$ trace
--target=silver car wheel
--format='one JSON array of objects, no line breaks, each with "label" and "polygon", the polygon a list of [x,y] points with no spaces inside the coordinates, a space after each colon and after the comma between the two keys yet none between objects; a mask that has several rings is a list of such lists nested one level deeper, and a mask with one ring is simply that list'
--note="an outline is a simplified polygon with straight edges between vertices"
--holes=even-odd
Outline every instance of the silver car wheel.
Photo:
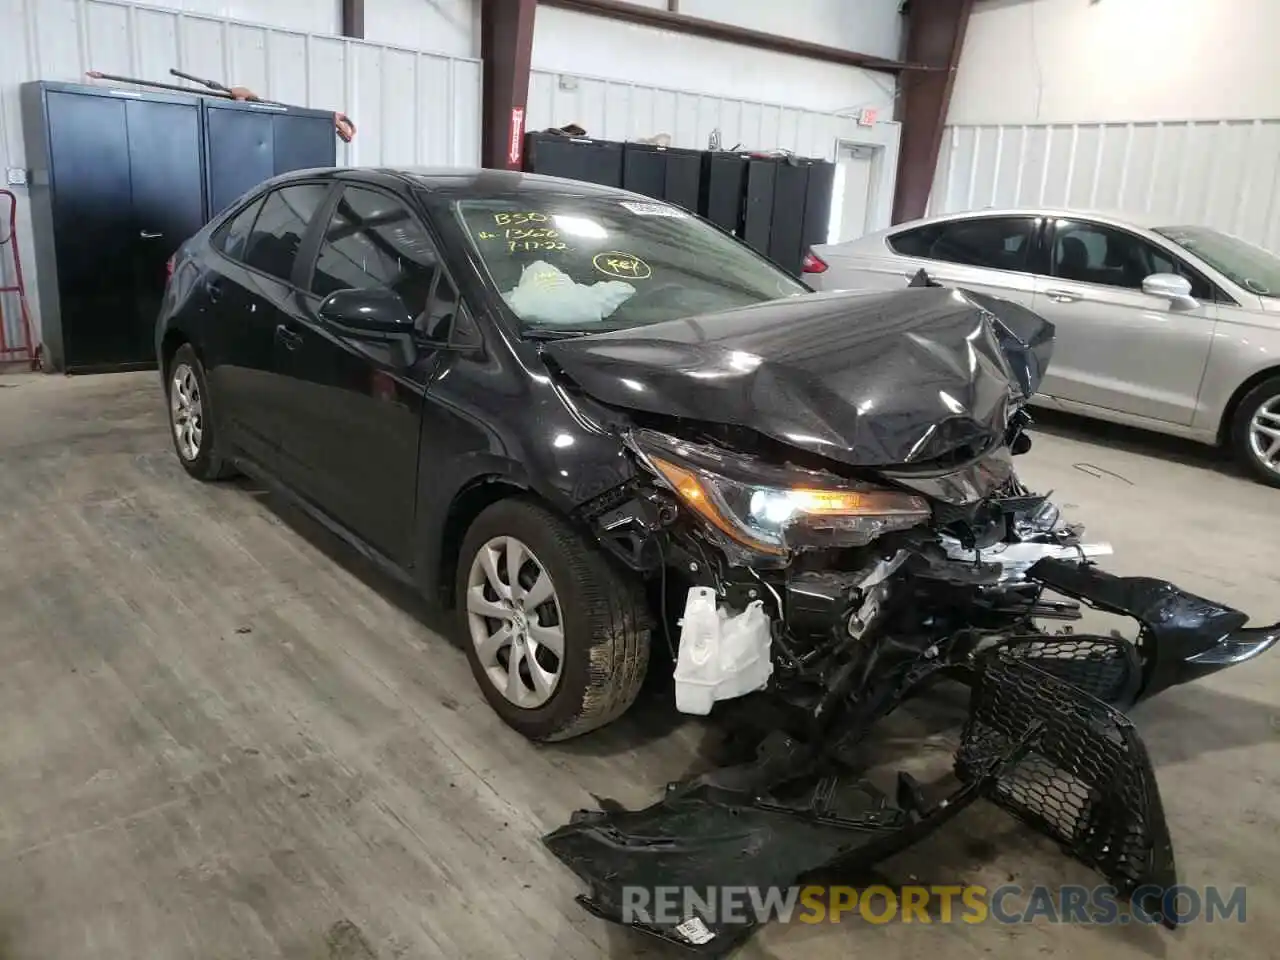
[{"label": "silver car wheel", "polygon": [[529,548],[515,537],[500,536],[488,540],[473,557],[468,576],[466,596],[468,625],[480,665],[497,690],[512,704],[527,709],[541,707],[552,697],[560,681],[564,660],[564,632],[561,606],[549,573]]},{"label": "silver car wheel", "polygon": [[199,384],[193,369],[185,363],[180,363],[174,368],[170,388],[170,402],[171,422],[179,455],[187,462],[193,461],[200,455],[203,429],[203,412]]},{"label": "silver car wheel", "polygon": [[1260,463],[1270,471],[1280,474],[1280,396],[1276,396],[1264,402],[1256,411],[1250,424],[1250,444],[1253,453]]}]

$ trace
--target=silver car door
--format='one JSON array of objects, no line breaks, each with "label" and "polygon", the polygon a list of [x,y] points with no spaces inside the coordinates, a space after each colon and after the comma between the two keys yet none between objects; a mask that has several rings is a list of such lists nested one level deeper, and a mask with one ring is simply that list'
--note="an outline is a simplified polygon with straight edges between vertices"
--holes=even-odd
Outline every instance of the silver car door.
[{"label": "silver car door", "polygon": [[[1033,309],[1057,326],[1053,358],[1040,392],[1052,397],[1170,423],[1189,425],[1192,421],[1218,315],[1212,284],[1166,251],[1128,230],[1083,219],[1056,219],[1049,235],[1050,274],[1037,279]],[[1178,273],[1191,280],[1195,305],[1179,305],[1166,298],[1142,292],[1143,279],[1154,273]]]}]

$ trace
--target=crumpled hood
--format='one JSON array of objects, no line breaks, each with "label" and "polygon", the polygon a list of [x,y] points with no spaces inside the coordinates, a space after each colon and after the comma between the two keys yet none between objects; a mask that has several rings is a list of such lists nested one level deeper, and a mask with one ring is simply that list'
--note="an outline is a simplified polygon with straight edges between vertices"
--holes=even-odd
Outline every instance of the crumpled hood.
[{"label": "crumpled hood", "polygon": [[[1037,389],[1052,347],[1052,324],[1007,301],[944,288],[915,288],[876,294],[842,293],[794,297],[735,310],[547,343],[543,354],[590,395],[607,404],[657,414],[753,429],[776,440],[850,465],[879,467],[930,463],[969,447],[984,448],[1003,437],[1011,407]],[[1009,324],[998,321],[989,310],[1009,315]]]}]

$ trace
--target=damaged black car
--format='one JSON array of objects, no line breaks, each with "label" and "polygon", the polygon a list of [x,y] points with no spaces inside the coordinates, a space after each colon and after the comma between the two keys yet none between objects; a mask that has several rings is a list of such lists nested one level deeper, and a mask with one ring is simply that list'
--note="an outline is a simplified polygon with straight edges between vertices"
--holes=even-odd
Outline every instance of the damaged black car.
[{"label": "damaged black car", "polygon": [[[628,887],[788,886],[822,867],[872,864],[913,842],[982,797],[1048,835],[1167,925],[1175,922],[1161,895],[1178,880],[1151,761],[1123,710],[1165,689],[1252,659],[1276,643],[1280,626],[1249,627],[1246,614],[1154,578],[1112,576],[1095,563],[1110,552],[1019,480],[1014,459],[1032,448],[1026,407],[1052,357],[1053,326],[1016,304],[918,279],[891,293],[816,294],[738,241],[680,209],[626,192],[512,173],[341,170],[292,173],[255,189],[177,253],[156,336],[175,449],[185,470],[203,481],[245,472],[287,496],[393,574],[455,609],[474,677],[494,710],[525,737],[550,742],[586,733],[619,717],[634,702],[651,664],[673,672],[674,711],[725,717],[747,746],[740,762],[672,786],[648,809],[582,811],[545,842],[587,885],[580,902],[593,913],[713,956],[749,937],[752,926],[699,916],[646,920],[622,909]],[[895,707],[944,677],[972,689],[952,777],[925,785],[904,774],[886,790],[861,775],[854,750]],[[1070,631],[1084,605],[1131,618],[1133,638]]]}]

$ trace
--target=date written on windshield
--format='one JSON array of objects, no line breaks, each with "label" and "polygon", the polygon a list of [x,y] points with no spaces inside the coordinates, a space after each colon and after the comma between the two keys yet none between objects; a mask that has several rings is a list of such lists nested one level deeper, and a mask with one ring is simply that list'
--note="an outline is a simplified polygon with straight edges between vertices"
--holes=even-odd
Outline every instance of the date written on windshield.
[{"label": "date written on windshield", "polygon": [[564,242],[552,239],[531,239],[527,240],[513,240],[507,242],[508,252],[525,251],[564,251],[569,249]]}]

